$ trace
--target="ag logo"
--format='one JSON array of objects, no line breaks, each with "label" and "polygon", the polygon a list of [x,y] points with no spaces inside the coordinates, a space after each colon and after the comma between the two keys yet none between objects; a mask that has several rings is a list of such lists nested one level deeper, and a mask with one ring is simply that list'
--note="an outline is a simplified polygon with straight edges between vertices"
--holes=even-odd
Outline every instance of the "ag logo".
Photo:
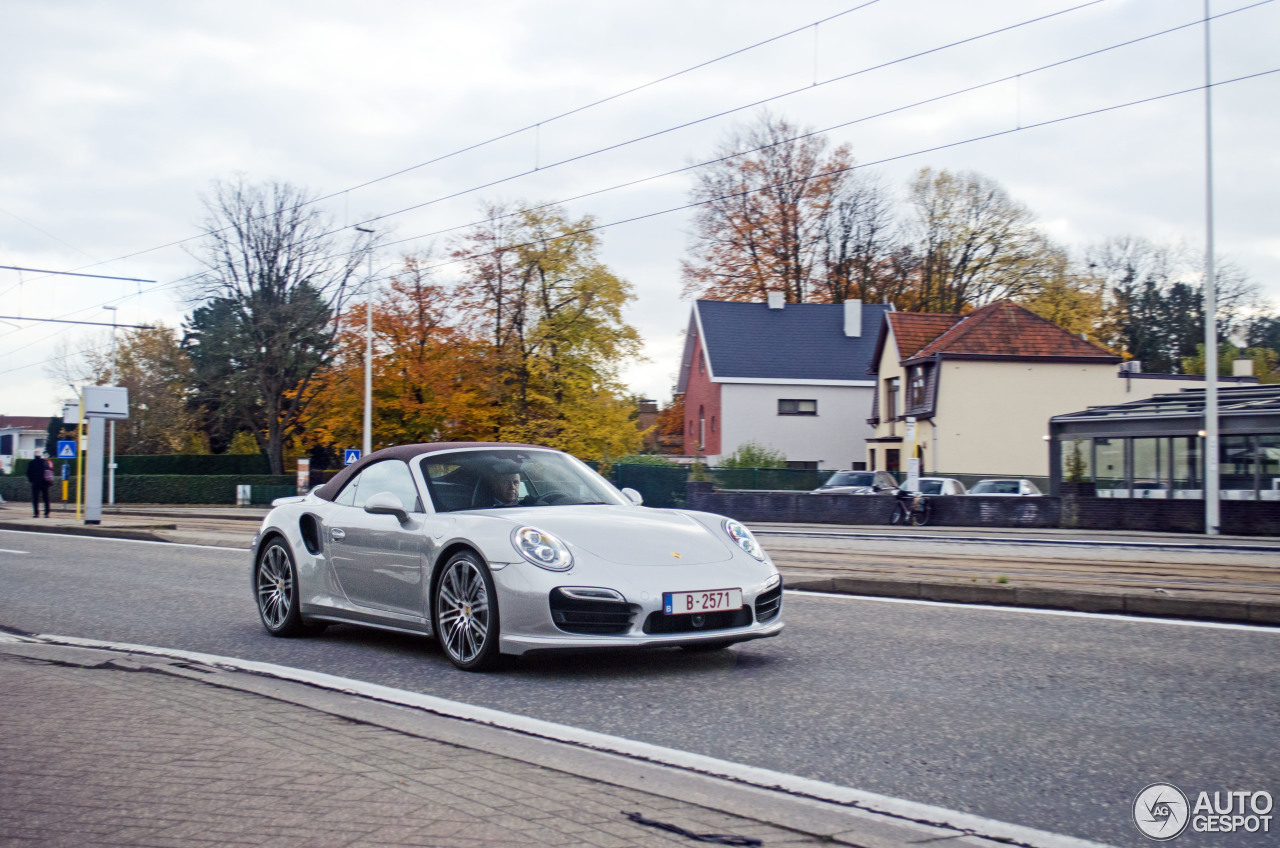
[{"label": "ag logo", "polygon": [[1167,841],[1179,836],[1187,827],[1190,817],[1190,810],[1187,798],[1176,786],[1166,783],[1157,783],[1148,786],[1141,791],[1134,800],[1132,812],[1135,823],[1144,835],[1156,841]]}]

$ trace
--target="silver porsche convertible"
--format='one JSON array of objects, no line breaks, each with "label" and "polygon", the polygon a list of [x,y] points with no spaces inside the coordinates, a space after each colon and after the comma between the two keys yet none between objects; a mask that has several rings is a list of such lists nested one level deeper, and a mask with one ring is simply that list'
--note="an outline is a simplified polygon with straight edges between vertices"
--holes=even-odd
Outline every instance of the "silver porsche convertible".
[{"label": "silver porsche convertible", "polygon": [[500,655],[555,649],[675,646],[705,651],[782,632],[782,584],[777,570],[749,531],[736,521],[709,513],[643,507],[638,492],[617,489],[585,464],[559,451],[534,446],[491,443],[444,443],[391,447],[368,455],[305,496],[276,501],[253,544],[252,585],[262,623],[273,636],[314,634],[330,623],[358,624],[437,637],[451,663],[464,670],[490,667]]}]

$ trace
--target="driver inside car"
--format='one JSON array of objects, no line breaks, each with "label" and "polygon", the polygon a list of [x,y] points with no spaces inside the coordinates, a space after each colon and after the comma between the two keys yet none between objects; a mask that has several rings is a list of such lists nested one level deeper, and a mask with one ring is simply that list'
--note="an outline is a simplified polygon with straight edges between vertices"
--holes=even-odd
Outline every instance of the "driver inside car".
[{"label": "driver inside car", "polygon": [[492,495],[492,501],[490,505],[494,507],[515,506],[520,504],[520,481],[519,465],[509,460],[499,460],[489,469],[486,480]]}]

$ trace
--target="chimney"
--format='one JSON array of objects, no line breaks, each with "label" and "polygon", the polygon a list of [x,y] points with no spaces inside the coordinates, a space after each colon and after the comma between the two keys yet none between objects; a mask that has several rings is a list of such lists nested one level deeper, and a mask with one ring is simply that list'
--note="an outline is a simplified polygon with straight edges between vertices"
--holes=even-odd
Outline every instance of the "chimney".
[{"label": "chimney", "polygon": [[768,309],[773,310],[783,310],[785,303],[784,292],[770,291],[767,296]]},{"label": "chimney", "polygon": [[844,333],[846,337],[856,338],[861,336],[862,304],[861,299],[847,299],[843,302],[844,308]]}]

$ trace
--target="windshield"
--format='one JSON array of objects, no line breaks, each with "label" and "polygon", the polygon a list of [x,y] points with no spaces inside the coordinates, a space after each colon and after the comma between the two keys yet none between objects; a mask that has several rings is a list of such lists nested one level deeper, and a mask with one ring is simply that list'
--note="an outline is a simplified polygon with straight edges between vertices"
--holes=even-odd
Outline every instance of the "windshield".
[{"label": "windshield", "polygon": [[824,486],[871,486],[875,475],[871,472],[857,472],[843,471],[834,473],[826,482]]},{"label": "windshield", "polygon": [[970,494],[1019,494],[1020,491],[1018,482],[1014,480],[985,480],[978,483],[970,490]]},{"label": "windshield", "polygon": [[559,452],[523,449],[481,449],[426,455],[420,465],[437,512],[514,507],[586,504],[625,504],[629,502],[606,481],[575,458]]},{"label": "windshield", "polygon": [[921,479],[919,482],[919,491],[923,494],[932,494],[936,495],[941,493],[943,484],[941,480],[929,480]]}]

